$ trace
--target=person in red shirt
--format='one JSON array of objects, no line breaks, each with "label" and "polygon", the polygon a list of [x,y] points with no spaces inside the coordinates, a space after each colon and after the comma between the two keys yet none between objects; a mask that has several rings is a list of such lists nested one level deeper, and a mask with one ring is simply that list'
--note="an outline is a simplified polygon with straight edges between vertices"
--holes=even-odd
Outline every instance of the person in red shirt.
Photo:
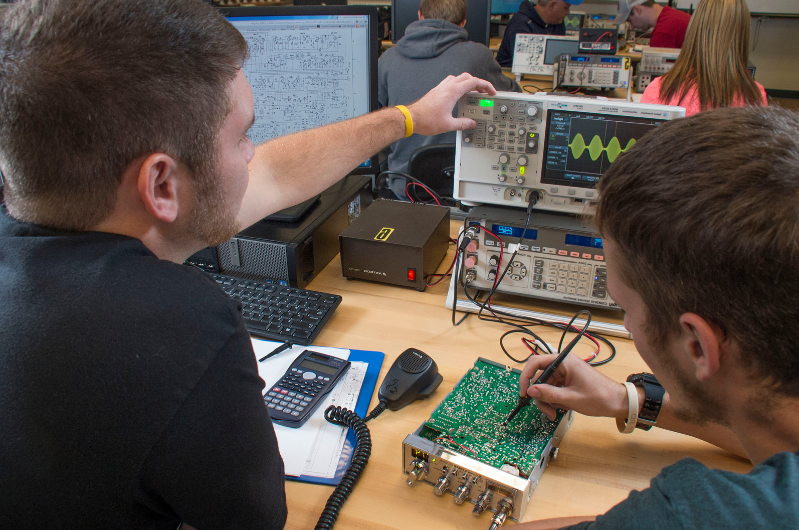
[{"label": "person in red shirt", "polygon": [[650,40],[650,47],[678,48],[682,47],[688,25],[691,18],[688,14],[670,7],[657,4],[652,0],[619,0],[619,14],[614,20],[614,24],[621,24],[628,20],[633,30],[647,30],[652,29]]},{"label": "person in red shirt", "polygon": [[687,116],[713,108],[735,106],[767,106],[767,97],[764,87],[755,81],[748,71],[750,32],[750,13],[744,0],[700,0],[685,39],[685,44],[671,70],[663,76],[654,80],[645,90],[641,102],[683,106]]}]

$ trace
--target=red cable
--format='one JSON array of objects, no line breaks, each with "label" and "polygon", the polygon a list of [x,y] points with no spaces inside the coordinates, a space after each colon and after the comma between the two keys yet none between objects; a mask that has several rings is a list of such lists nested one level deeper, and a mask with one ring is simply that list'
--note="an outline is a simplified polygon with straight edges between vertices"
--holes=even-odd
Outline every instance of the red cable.
[{"label": "red cable", "polygon": [[409,186],[419,186],[429,193],[438,206],[441,206],[441,204],[435,196],[434,194],[428,187],[421,183],[417,182],[409,181],[406,185],[405,190],[410,202],[414,202],[410,196],[409,191]]}]

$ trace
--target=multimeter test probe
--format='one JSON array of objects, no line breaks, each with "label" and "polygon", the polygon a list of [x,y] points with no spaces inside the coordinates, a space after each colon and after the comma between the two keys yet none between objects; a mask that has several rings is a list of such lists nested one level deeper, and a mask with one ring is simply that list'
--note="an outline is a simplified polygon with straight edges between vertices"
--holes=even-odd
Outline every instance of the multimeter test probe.
[{"label": "multimeter test probe", "polygon": [[[560,352],[556,358],[542,373],[532,385],[542,384],[546,384],[553,376],[563,361],[584,335],[591,321],[591,313],[587,310],[580,310],[570,321],[566,329],[569,329],[576,318],[583,313],[587,315],[585,324],[575,338]],[[532,398],[526,394],[520,397],[517,405],[502,424],[503,426],[508,424],[519,412],[523,407],[528,406]]]}]

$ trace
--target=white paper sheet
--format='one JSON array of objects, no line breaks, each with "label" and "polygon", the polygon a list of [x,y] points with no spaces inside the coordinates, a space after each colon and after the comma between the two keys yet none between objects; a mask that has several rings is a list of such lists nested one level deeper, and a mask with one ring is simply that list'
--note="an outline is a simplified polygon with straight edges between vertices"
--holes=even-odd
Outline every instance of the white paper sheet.
[{"label": "white paper sheet", "polygon": [[[331,478],[335,476],[348,430],[348,428],[334,425],[326,421],[318,434],[302,471],[303,475],[325,478]],[[368,363],[362,362],[352,362],[349,370],[328,397],[328,401],[319,407],[323,411],[330,405],[340,406],[354,411],[368,367]]]},{"label": "white paper sheet", "polygon": [[[319,432],[327,423],[323,416],[327,403],[322,403],[304,425],[298,429],[294,429],[274,424],[280,453],[283,460],[286,475],[297,476],[301,475],[311,452]],[[345,359],[349,358],[350,351],[345,349],[310,346],[294,346],[294,347],[258,364],[259,374],[266,384],[265,391],[271,389],[274,385],[285,373],[295,359],[307,349]],[[278,347],[282,343],[252,339],[256,359],[260,359]],[[330,399],[334,390],[326,401]]]}]

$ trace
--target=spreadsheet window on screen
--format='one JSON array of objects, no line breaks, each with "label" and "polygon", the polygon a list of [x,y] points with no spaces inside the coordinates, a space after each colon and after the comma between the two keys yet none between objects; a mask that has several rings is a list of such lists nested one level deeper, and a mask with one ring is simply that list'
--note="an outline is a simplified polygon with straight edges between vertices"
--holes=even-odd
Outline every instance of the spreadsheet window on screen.
[{"label": "spreadsheet window on screen", "polygon": [[367,15],[303,15],[288,16],[228,17],[229,21],[242,33],[250,48],[250,57],[244,66],[243,70],[253,90],[256,121],[248,134],[255,145],[273,138],[366,114],[370,111],[370,34]]}]

